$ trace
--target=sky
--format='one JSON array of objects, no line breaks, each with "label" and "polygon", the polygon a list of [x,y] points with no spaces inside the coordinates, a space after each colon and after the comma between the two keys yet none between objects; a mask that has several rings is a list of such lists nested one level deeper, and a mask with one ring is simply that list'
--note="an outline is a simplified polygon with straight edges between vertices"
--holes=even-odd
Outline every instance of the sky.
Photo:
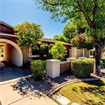
[{"label": "sky", "polygon": [[34,23],[39,24],[43,26],[42,29],[44,33],[44,38],[53,38],[55,34],[56,35],[61,35],[64,27],[65,27],[66,23],[55,22],[54,19],[51,19],[51,13],[47,12],[49,11],[44,11],[40,8],[39,10],[38,7],[33,0],[0,0],[0,21],[2,21],[12,26],[23,23],[23,22],[28,21],[32,23]]}]

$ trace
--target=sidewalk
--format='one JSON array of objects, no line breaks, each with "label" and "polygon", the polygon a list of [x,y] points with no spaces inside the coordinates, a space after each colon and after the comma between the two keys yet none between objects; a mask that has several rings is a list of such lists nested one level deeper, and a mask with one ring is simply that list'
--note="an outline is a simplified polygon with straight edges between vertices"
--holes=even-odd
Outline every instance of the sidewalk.
[{"label": "sidewalk", "polygon": [[24,78],[23,78],[17,73],[13,70],[9,68],[1,67],[0,68],[0,84],[1,82],[0,87],[0,96],[1,104],[4,105],[57,105],[56,103],[40,91],[30,83]]}]

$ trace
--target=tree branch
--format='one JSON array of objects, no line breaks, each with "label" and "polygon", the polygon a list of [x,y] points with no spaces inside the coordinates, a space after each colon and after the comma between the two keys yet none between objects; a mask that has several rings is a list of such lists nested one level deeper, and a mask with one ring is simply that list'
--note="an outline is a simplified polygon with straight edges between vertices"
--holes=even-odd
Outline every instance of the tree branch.
[{"label": "tree branch", "polygon": [[95,7],[93,9],[93,27],[96,28],[96,23],[97,19],[96,21],[95,17],[96,16],[98,7],[96,3],[95,2]]},{"label": "tree branch", "polygon": [[93,27],[92,21],[91,20],[86,12],[86,10],[85,12],[82,4],[80,0],[78,0],[79,2],[80,8],[84,14],[85,17],[87,21],[90,28],[92,29]]},{"label": "tree branch", "polygon": [[53,4],[49,2],[44,0],[43,2],[52,6],[59,5],[66,5],[64,6],[68,5],[63,3],[58,4],[60,3],[55,3]]}]

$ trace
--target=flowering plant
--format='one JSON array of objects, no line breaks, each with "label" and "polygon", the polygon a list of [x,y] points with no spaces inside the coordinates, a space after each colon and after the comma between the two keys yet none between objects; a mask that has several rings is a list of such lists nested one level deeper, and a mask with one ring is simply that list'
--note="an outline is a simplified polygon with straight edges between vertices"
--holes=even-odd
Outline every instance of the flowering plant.
[{"label": "flowering plant", "polygon": [[45,57],[46,57],[46,55],[42,55]]},{"label": "flowering plant", "polygon": [[92,49],[94,45],[93,38],[92,39],[91,35],[87,35],[86,33],[84,34],[78,34],[80,35],[76,34],[76,37],[75,35],[73,39],[72,37],[71,44],[73,47],[82,48]]}]

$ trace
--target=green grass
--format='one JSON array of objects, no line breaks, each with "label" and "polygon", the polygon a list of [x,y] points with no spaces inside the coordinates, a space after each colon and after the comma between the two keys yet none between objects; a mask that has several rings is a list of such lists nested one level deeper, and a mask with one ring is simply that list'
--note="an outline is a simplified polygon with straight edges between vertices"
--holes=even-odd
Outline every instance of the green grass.
[{"label": "green grass", "polygon": [[[70,104],[67,105],[71,105],[71,103],[75,102],[81,105],[105,105],[105,79],[101,79],[103,80],[97,81],[85,82],[73,83],[66,86],[61,89],[56,93],[53,95],[57,94],[61,94],[67,98],[71,101]],[[53,96],[50,97],[55,101],[53,98]]]}]

